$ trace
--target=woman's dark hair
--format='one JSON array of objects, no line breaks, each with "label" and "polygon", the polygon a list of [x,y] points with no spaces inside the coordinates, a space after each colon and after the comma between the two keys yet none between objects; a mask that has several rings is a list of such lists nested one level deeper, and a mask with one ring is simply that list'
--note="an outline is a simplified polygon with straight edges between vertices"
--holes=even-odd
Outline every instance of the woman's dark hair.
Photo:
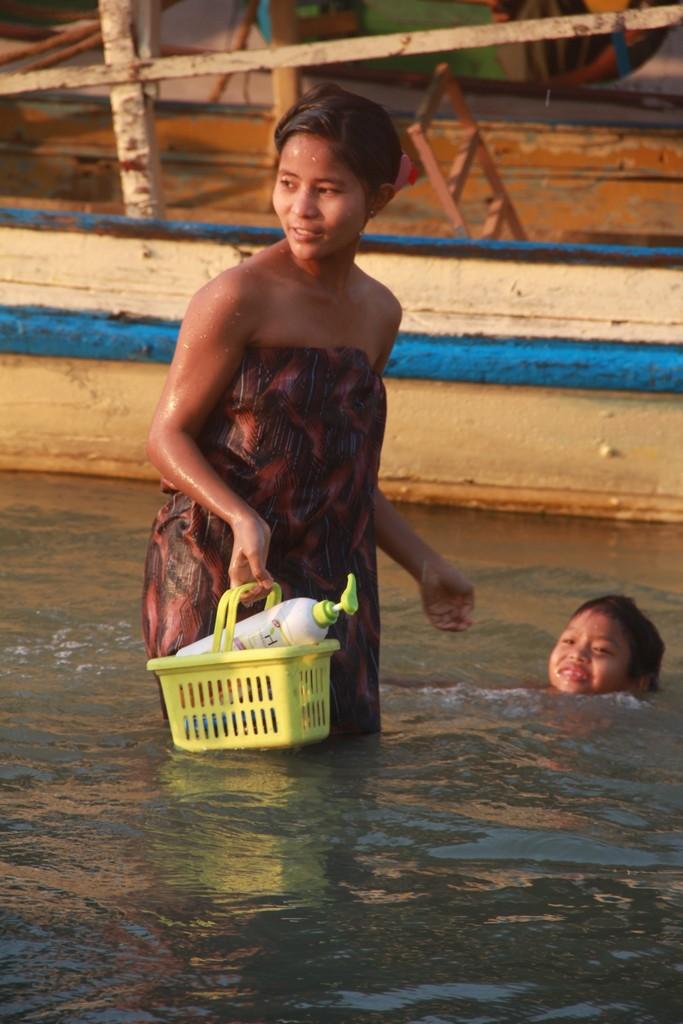
[{"label": "woman's dark hair", "polygon": [[621,595],[607,595],[584,602],[572,615],[572,619],[585,611],[600,611],[619,624],[628,640],[631,657],[629,668],[629,674],[631,678],[647,677],[649,681],[649,690],[656,690],[658,686],[659,676],[665,645],[656,627],[640,610],[631,598]]},{"label": "woman's dark hair", "polygon": [[316,86],[308,91],[283,116],[275,128],[275,144],[279,154],[292,134],[307,133],[323,137],[331,142],[336,154],[373,193],[384,183],[393,183],[397,177],[402,153],[399,137],[386,110],[374,101],[343,89],[335,84],[329,83]]}]

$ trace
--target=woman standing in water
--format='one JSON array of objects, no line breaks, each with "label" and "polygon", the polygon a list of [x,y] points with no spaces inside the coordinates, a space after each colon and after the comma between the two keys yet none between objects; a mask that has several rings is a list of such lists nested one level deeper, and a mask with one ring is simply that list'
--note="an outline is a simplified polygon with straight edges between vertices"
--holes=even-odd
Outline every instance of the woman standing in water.
[{"label": "woman standing in water", "polygon": [[272,200],[286,237],[211,281],[192,298],[182,325],[174,358],[149,434],[148,455],[161,474],[169,500],[156,517],[146,560],[142,623],[149,657],[168,655],[210,631],[217,602],[225,589],[253,579],[259,585],[249,598],[263,597],[276,578],[286,596],[338,599],[350,571],[357,577],[361,611],[353,617],[342,616],[332,631],[343,647],[332,659],[332,730],[368,734],[379,730],[379,603],[377,589],[376,544],[405,568],[419,585],[426,615],[438,629],[459,631],[470,626],[474,589],[464,576],[417,536],[377,488],[378,470],[385,420],[385,392],[381,374],[389,358],[402,315],[395,295],[355,265],[356,249],[365,224],[391,201],[409,166],[389,116],[380,105],[330,84],[311,89],[281,120],[274,135],[280,159]]}]

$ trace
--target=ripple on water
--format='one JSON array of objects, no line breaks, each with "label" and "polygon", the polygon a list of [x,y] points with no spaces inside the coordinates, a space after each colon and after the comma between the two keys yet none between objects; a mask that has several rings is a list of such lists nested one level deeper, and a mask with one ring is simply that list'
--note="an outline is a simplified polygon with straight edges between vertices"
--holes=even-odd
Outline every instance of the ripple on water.
[{"label": "ripple on water", "polygon": [[[478,626],[465,636],[439,635],[424,624],[412,581],[382,562],[383,674],[418,682],[418,687],[383,686],[383,736],[337,740],[300,751],[190,755],[173,751],[145,665],[138,627],[140,575],[148,527],[160,496],[136,484],[38,480],[19,485],[4,511],[3,584],[7,615],[3,632],[0,796],[3,804],[4,936],[2,1017],[9,1024],[125,1024],[142,1021],[331,1024],[505,1024],[546,1020],[680,1024],[680,884],[683,795],[679,740],[683,733],[681,601],[672,567],[683,562],[680,530],[469,514],[451,510],[406,510],[410,518],[440,549],[459,557],[478,585]],[[545,662],[554,635],[578,601],[607,588],[631,591],[666,629],[668,674],[662,692],[643,702],[628,696],[569,699],[544,690]]]}]

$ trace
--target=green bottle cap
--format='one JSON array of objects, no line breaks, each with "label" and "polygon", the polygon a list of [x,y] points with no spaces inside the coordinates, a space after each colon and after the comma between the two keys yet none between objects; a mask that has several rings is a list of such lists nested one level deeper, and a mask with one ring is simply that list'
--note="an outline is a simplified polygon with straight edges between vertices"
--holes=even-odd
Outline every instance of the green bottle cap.
[{"label": "green bottle cap", "polygon": [[355,575],[347,574],[347,585],[338,603],[327,600],[316,603],[312,610],[313,619],[320,627],[326,627],[336,622],[341,610],[348,614],[354,614],[358,609],[358,604]]},{"label": "green bottle cap", "polygon": [[339,606],[341,610],[348,614],[355,614],[359,608],[358,601],[355,576],[351,572],[347,577],[347,585],[340,599]]},{"label": "green bottle cap", "polygon": [[331,600],[324,600],[315,604],[312,610],[313,618],[317,625],[322,627],[326,627],[336,622],[339,615],[339,611]]}]

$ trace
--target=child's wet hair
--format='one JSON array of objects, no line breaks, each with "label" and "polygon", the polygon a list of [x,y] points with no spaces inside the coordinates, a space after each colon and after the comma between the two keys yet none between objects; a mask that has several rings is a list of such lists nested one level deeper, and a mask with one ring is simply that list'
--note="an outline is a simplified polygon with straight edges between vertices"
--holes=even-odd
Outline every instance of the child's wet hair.
[{"label": "child's wet hair", "polygon": [[382,106],[367,98],[345,90],[333,83],[327,83],[310,88],[281,118],[275,130],[275,144],[279,154],[291,136],[298,133],[306,133],[320,136],[330,141],[338,157],[346,163],[360,181],[364,183],[372,195],[383,183],[393,184],[397,177],[402,153],[399,137],[387,112]]},{"label": "child's wet hair", "polygon": [[660,668],[665,649],[664,643],[657,629],[651,621],[637,606],[633,599],[623,595],[613,595],[609,594],[584,602],[572,615],[570,621],[586,611],[600,611],[620,625],[628,641],[631,657],[629,665],[629,676],[635,679],[645,676],[649,681],[649,690],[658,689]]}]

